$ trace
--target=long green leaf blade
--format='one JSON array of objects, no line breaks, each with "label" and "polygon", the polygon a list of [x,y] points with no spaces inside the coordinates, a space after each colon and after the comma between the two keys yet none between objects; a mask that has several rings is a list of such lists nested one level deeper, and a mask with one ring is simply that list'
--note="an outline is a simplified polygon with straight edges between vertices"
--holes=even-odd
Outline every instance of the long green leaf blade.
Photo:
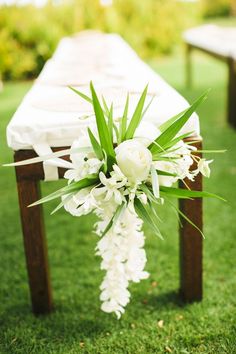
[{"label": "long green leaf blade", "polygon": [[145,185],[147,184],[142,183],[144,184],[141,184],[139,188],[147,195],[147,197],[150,201],[151,202],[156,203],[157,205],[158,201],[157,200],[150,189]]},{"label": "long green leaf blade", "polygon": [[195,132],[192,131],[190,132],[188,132],[177,137],[173,139],[168,143],[165,145],[165,149],[169,149],[173,146],[175,145],[180,141],[190,136]]},{"label": "long green leaf blade", "polygon": [[228,150],[197,150],[197,152],[206,154],[207,153],[224,153]]},{"label": "long green leaf blade", "polygon": [[149,147],[150,151],[154,154],[164,150],[166,145],[166,144],[170,142],[178,133],[186,123],[199,105],[207,98],[208,91],[199,97],[187,110],[184,114],[166,129],[155,141],[155,143],[152,143]]},{"label": "long green leaf blade", "polygon": [[149,201],[148,203],[151,210],[156,220],[159,220],[157,221],[163,223],[163,220],[158,216],[154,206],[154,203],[152,203]]},{"label": "long green leaf blade", "polygon": [[106,101],[103,95],[102,94],[102,99],[104,108],[104,112],[107,117],[109,116],[109,109],[107,105]]},{"label": "long green leaf blade", "polygon": [[100,145],[94,135],[90,129],[91,128],[88,128],[88,132],[89,136],[94,152],[99,160],[103,160],[103,156],[102,149]]},{"label": "long green leaf blade", "polygon": [[158,129],[162,132],[163,132],[169,127],[185,113],[188,109],[187,107],[186,109],[177,114],[166,121],[159,126]]},{"label": "long green leaf blade", "polygon": [[130,122],[127,130],[125,135],[125,139],[127,140],[133,138],[134,133],[140,122],[142,118],[143,109],[147,93],[148,87],[148,85],[147,85],[144,90],[140,98],[133,115]]},{"label": "long green leaf blade", "polygon": [[202,236],[204,239],[205,237],[201,229],[193,222],[179,209],[177,207],[177,211],[181,216],[183,218],[190,224],[199,231],[199,232]]},{"label": "long green leaf blade", "polygon": [[159,170],[157,168],[156,172],[157,170],[158,175],[165,176],[177,177],[177,174],[175,173],[170,173],[165,171]]},{"label": "long green leaf blade", "polygon": [[74,194],[72,193],[73,194],[68,194],[65,198],[65,199],[60,202],[57,206],[50,214],[52,215],[54,214],[64,206],[68,201],[72,199]]},{"label": "long green leaf blade", "polygon": [[92,95],[93,104],[96,120],[97,127],[101,146],[106,152],[108,157],[110,156],[115,158],[115,154],[113,144],[109,130],[105,119],[103,111],[101,106],[94,88],[92,83],[91,81],[90,86],[90,87]]},{"label": "long green leaf blade", "polygon": [[40,199],[41,200],[36,201],[28,206],[29,207],[35,206],[49,201],[57,198],[63,196],[61,195],[69,194],[75,192],[77,192],[84,188],[94,185],[99,182],[99,181],[98,177],[94,177],[92,178],[88,177],[76,182],[74,182],[69,185],[58,190],[52,193],[47,196]]},{"label": "long green leaf blade", "polygon": [[27,165],[41,162],[60,157],[73,154],[80,153],[84,152],[84,153],[93,151],[91,147],[84,147],[82,148],[78,148],[62,150],[45,155],[36,157],[34,158],[24,160],[12,163],[2,165],[5,167],[18,166],[20,166]]},{"label": "long green leaf blade", "polygon": [[112,103],[109,111],[108,118],[108,127],[112,141],[113,141],[113,103]]},{"label": "long green leaf blade", "polygon": [[88,102],[92,104],[93,102],[91,98],[80,91],[79,91],[76,89],[70,86],[68,86],[70,89],[82,98]]},{"label": "long green leaf blade", "polygon": [[146,113],[147,112],[155,97],[156,96],[152,96],[152,97],[147,105],[144,109],[142,113],[142,119]]},{"label": "long green leaf blade", "polygon": [[144,206],[138,198],[135,198],[134,200],[134,204],[135,210],[139,217],[143,219],[143,220],[149,224],[149,225],[157,235],[159,237],[162,239],[164,239],[163,238],[158,228],[148,212]]},{"label": "long green leaf blade", "polygon": [[115,123],[113,121],[113,129],[115,133],[117,143],[119,144],[120,142],[120,136],[119,131]]},{"label": "long green leaf blade", "polygon": [[[160,152],[156,153],[153,153],[153,160],[159,160],[159,157],[163,155],[164,153],[164,155],[178,150],[178,147],[174,149],[170,150],[169,149],[174,146],[180,141],[181,141],[185,138],[190,136],[193,132],[191,132],[183,134],[172,140],[164,146],[166,147],[164,148],[162,148]],[[159,145],[157,146],[161,148]],[[153,143],[156,144],[156,142]]]},{"label": "long green leaf blade", "polygon": [[127,125],[128,114],[129,102],[129,94],[128,92],[127,96],[124,110],[122,118],[120,122],[119,135],[120,133],[120,142],[122,142],[125,138],[126,131]]},{"label": "long green leaf blade", "polygon": [[151,169],[151,179],[152,183],[153,193],[156,198],[159,198],[160,197],[159,184],[157,172],[154,166],[152,164]]},{"label": "long green leaf blade", "polygon": [[190,190],[178,188],[169,187],[161,186],[160,189],[161,192],[174,196],[178,198],[199,198],[206,197],[219,199],[225,201],[223,198],[213,193],[208,192],[204,191],[200,191]]},{"label": "long green leaf blade", "polygon": [[[204,239],[205,237],[201,229],[193,222],[178,208],[172,203],[168,200],[168,201],[171,205],[174,210],[177,211],[178,214],[190,224],[197,230],[198,230],[200,234],[201,234]],[[183,227],[181,220],[181,217],[179,220],[181,227]]]},{"label": "long green leaf blade", "polygon": [[118,206],[113,216],[106,227],[101,236],[101,237],[105,236],[105,235],[116,223],[120,216],[124,210],[126,203],[124,202],[122,202],[122,204]]}]

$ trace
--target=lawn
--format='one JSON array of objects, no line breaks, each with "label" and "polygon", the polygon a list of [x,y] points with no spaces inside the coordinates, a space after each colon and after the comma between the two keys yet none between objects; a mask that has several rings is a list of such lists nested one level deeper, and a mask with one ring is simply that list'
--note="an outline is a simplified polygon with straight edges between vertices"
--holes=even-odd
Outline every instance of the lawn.
[{"label": "lawn", "polygon": [[[181,54],[175,56],[152,62],[151,65],[185,96],[191,101],[207,88],[212,87],[209,98],[199,110],[203,135],[206,148],[227,149],[227,153],[214,156],[211,179],[205,181],[205,189],[218,193],[227,199],[227,203],[216,200],[206,200],[204,205],[205,225],[204,258],[204,300],[200,303],[185,305],[178,299],[178,243],[177,222],[173,214],[165,206],[161,212],[167,222],[160,226],[166,238],[163,242],[146,229],[146,247],[148,255],[147,269],[151,274],[150,278],[139,284],[132,285],[132,299],[123,317],[118,321],[114,316],[100,312],[99,291],[98,287],[103,275],[99,268],[100,258],[93,256],[97,237],[92,231],[94,217],[90,216],[77,219],[61,211],[53,216],[48,215],[56,203],[45,206],[45,213],[51,272],[55,306],[54,313],[46,317],[34,317],[31,313],[27,278],[20,225],[14,170],[10,168],[1,168],[0,189],[1,193],[0,228],[0,353],[56,353],[102,353],[107,354],[132,353],[198,353],[211,354],[236,353],[235,337],[236,303],[235,261],[236,257],[235,246],[236,225],[235,221],[236,199],[236,134],[226,123],[226,66],[200,54],[195,57],[194,73],[195,85],[190,91],[184,88],[184,68]],[[30,87],[31,83],[8,83],[0,94],[1,140],[1,163],[11,161],[13,153],[6,147],[5,134],[6,125],[21,99]],[[43,195],[56,189],[63,181],[48,184],[44,182]],[[158,325],[159,320],[163,320],[163,326]]]}]

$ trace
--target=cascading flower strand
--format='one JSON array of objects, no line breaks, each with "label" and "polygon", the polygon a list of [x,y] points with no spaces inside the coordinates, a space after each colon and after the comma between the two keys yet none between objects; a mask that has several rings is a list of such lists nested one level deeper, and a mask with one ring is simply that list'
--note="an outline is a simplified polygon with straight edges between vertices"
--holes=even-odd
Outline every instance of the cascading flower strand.
[{"label": "cascading flower strand", "polygon": [[[144,247],[145,243],[145,237],[142,228],[143,222],[147,222],[154,232],[162,238],[158,225],[159,220],[155,210],[155,205],[162,205],[167,197],[187,198],[196,197],[205,197],[222,198],[212,193],[204,191],[195,191],[174,187],[174,183],[179,180],[192,182],[199,173],[210,178],[210,163],[214,160],[208,160],[199,157],[197,149],[190,142],[186,143],[183,139],[192,135],[190,134],[178,135],[199,104],[205,100],[207,93],[202,96],[183,112],[156,128],[152,123],[143,123],[142,119],[150,103],[144,108],[147,91],[147,86],[141,96],[133,114],[129,118],[129,95],[127,98],[122,117],[113,117],[113,104],[109,109],[104,98],[101,104],[91,82],[91,98],[72,87],[72,90],[93,105],[96,124],[83,132],[82,137],[74,142],[70,149],[45,157],[40,157],[22,162],[13,163],[14,166],[26,163],[34,163],[57,157],[57,160],[64,155],[70,154],[72,168],[66,171],[64,176],[68,185],[30,205],[33,206],[58,198],[62,200],[53,213],[63,207],[71,214],[78,217],[93,212],[100,218],[94,227],[99,239],[95,253],[101,257],[101,269],[106,273],[100,288],[101,292],[102,310],[109,313],[114,312],[119,319],[130,300],[129,283],[146,279],[149,275],[145,268],[147,260]],[[194,162],[197,167],[193,170],[192,166]]]}]

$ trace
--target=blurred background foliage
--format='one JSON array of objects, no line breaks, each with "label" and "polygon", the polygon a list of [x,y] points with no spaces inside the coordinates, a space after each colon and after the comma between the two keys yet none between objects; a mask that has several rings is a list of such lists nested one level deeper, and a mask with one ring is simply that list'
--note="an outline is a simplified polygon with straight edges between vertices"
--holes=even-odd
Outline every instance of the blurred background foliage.
[{"label": "blurred background foliage", "polygon": [[205,18],[209,17],[228,16],[232,14],[235,14],[236,1],[234,0],[203,0],[201,1],[202,13]]},{"label": "blurred background foliage", "polygon": [[201,22],[205,17],[220,16],[227,16],[232,12],[234,0],[201,0],[195,3],[186,3],[182,1],[170,0],[114,0],[112,6],[102,6],[102,2],[98,0],[67,0],[54,5],[50,1],[43,8],[37,8],[31,5],[23,6],[0,6],[0,76],[4,80],[10,80],[29,79],[37,76],[45,62],[52,54],[60,38],[84,29],[91,28],[101,29],[107,32],[116,32],[121,34],[135,49],[142,58],[153,58],[159,55],[168,54],[172,52],[176,44],[180,43],[182,30]]}]

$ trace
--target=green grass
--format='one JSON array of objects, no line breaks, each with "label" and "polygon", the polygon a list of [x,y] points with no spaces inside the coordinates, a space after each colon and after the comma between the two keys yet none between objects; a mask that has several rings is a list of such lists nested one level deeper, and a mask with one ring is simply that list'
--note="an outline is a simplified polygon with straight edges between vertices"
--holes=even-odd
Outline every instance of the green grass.
[{"label": "green grass", "polygon": [[234,26],[235,28],[236,24],[236,17],[234,16],[232,17],[225,17],[209,18],[204,20],[205,23],[213,23],[217,25],[229,27]]},{"label": "green grass", "polygon": [[[204,300],[200,303],[185,305],[178,299],[178,245],[177,222],[171,212],[165,207],[160,212],[167,222],[161,225],[161,230],[165,237],[164,242],[155,237],[146,228],[148,261],[147,269],[151,274],[150,279],[131,286],[132,298],[123,317],[119,321],[112,315],[108,315],[100,311],[99,286],[102,276],[99,266],[100,259],[94,255],[97,236],[91,232],[95,218],[91,216],[76,219],[61,211],[53,216],[48,215],[56,204],[45,205],[45,212],[50,263],[55,309],[54,313],[46,317],[34,317],[30,310],[30,303],[18,210],[14,171],[10,168],[1,168],[0,188],[1,194],[0,227],[0,353],[64,353],[164,353],[168,352],[185,354],[190,353],[236,353],[235,334],[235,295],[236,291],[235,276],[235,241],[236,225],[235,221],[236,199],[235,179],[236,175],[236,133],[226,123],[226,69],[224,65],[209,58],[197,55],[195,59],[194,73],[195,81],[194,88],[190,90],[184,88],[182,57],[178,56],[151,63],[166,79],[191,101],[209,87],[213,87],[209,98],[199,110],[203,135],[206,148],[227,149],[226,155],[215,155],[211,180],[205,180],[205,189],[221,194],[229,201],[225,203],[215,200],[206,200],[204,209],[205,221],[204,262]],[[5,128],[13,112],[30,86],[29,82],[17,84],[6,84],[0,96],[1,140],[1,163],[12,161],[12,152],[6,147]],[[43,183],[43,195],[62,186],[63,181],[52,183]],[[164,320],[163,329],[158,326],[158,320]]]}]

